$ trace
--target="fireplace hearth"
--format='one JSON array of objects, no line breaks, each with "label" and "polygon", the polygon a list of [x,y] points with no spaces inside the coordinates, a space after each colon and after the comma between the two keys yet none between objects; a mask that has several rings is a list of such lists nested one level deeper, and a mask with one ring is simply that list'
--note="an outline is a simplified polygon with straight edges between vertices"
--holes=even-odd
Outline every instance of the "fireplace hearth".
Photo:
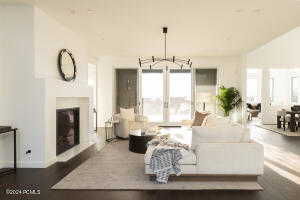
[{"label": "fireplace hearth", "polygon": [[56,109],[56,128],[57,126],[56,135],[56,155],[58,155],[66,151],[79,144],[79,115],[80,109],[78,107],[74,108]]}]

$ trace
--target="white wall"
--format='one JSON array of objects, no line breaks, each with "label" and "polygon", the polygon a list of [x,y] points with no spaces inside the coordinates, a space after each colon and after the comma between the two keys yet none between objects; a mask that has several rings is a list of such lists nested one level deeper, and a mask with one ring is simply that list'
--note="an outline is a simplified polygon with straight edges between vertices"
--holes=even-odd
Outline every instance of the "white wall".
[{"label": "white wall", "polygon": [[246,55],[246,63],[247,67],[256,68],[260,67],[265,68],[300,68],[300,59],[299,55],[300,47],[300,27],[299,27],[279,37],[260,47],[254,50]]},{"label": "white wall", "polygon": [[[18,139],[18,155],[20,159],[19,165],[24,166],[36,166],[41,164],[43,159],[44,151],[43,135],[41,133],[44,127],[43,118],[34,116],[43,116],[43,106],[42,95],[44,84],[39,80],[34,80],[34,43],[33,22],[34,16],[33,11],[33,7],[24,5],[6,5],[1,7],[4,18],[10,20],[4,20],[1,27],[1,31],[4,35],[4,46],[2,67],[5,69],[1,71],[5,77],[5,84],[0,86],[5,91],[1,99],[4,103],[6,109],[0,113],[2,119],[8,124],[20,129]],[[1,137],[0,139],[5,145],[1,146],[1,151],[5,156],[0,158],[3,166],[12,165],[12,144],[11,135]],[[29,149],[33,150],[31,156],[25,156],[25,151]]]},{"label": "white wall", "polygon": [[98,97],[97,102],[98,112],[98,127],[104,127],[104,123],[111,117],[112,117],[113,111],[113,107],[114,101],[113,96],[115,88],[114,83],[114,81],[113,60],[109,58],[105,57],[104,57],[100,59],[97,65],[98,67],[97,75],[98,89],[98,93],[97,91]]},{"label": "white wall", "polygon": [[[98,110],[100,114],[99,117],[99,122],[98,126],[104,126],[104,122],[111,117],[114,112],[115,102],[115,68],[138,68],[137,57],[119,57],[107,56],[99,58],[98,67]],[[193,63],[193,67],[198,68],[218,68],[219,81],[219,85],[223,85],[227,87],[236,87],[241,89],[241,73],[242,57],[238,56],[234,56],[230,57],[201,57],[191,58]]]},{"label": "white wall", "polygon": [[57,66],[57,58],[58,54],[61,49],[66,48],[72,52],[76,62],[77,70],[77,76],[75,82],[83,82],[83,84],[86,84],[88,79],[88,70],[87,66],[88,60],[87,47],[85,41],[78,35],[69,29],[62,25],[54,19],[41,10],[35,7],[34,12],[34,29],[35,59],[35,78],[52,78],[56,79],[61,80],[61,78]]},{"label": "white wall", "polygon": [[[5,83],[5,76],[6,78],[4,71],[5,73],[4,62],[4,56],[3,58],[4,50],[4,32],[2,31],[0,31],[0,73],[0,85],[4,85]],[[0,5],[0,25],[2,28],[4,21],[4,12],[3,5]],[[0,110],[2,111],[5,109],[5,105],[3,100],[0,98]],[[1,97],[3,97],[5,94],[5,89],[4,87],[0,87],[0,97]],[[0,124],[5,124],[6,122],[6,120],[3,115],[0,115]],[[0,146],[2,146],[2,143],[0,143]]]},{"label": "white wall", "polygon": [[[269,85],[270,69],[281,69],[286,72],[289,69],[300,68],[300,58],[299,54],[300,50],[300,26],[289,32],[252,51],[245,55],[245,66],[248,68],[259,68],[263,69],[262,101],[263,123],[275,123],[276,116],[276,110],[280,109],[280,106],[276,105],[274,106],[270,106],[269,93]],[[290,84],[289,73],[285,73],[277,74],[274,75],[281,77],[280,85],[282,93],[280,94],[275,94],[275,96],[288,97],[289,99],[290,93]],[[282,108],[286,108],[291,106],[289,100],[285,99],[280,99],[283,103]]]},{"label": "white wall", "polygon": [[[56,156],[56,113],[57,97],[72,99],[75,101],[76,99],[87,98],[89,106],[92,106],[92,88],[88,88],[88,57],[86,43],[81,37],[61,24],[38,8],[34,9],[35,57],[35,77],[39,79],[46,79],[45,88],[46,97],[45,108],[45,117],[46,123],[45,142],[46,146],[45,153],[45,160],[46,166],[55,162]],[[64,48],[69,49],[72,53],[76,62],[77,72],[77,76],[75,82],[68,82],[62,81],[57,67],[57,58],[59,51]],[[89,124],[84,129],[81,125],[80,136],[80,142],[83,143],[88,140],[88,134],[92,132],[92,121],[93,116],[91,112],[92,107],[88,106],[88,110],[81,106],[81,116],[86,115],[89,117],[80,119],[84,121],[80,125]],[[70,106],[74,104],[71,102]],[[84,111],[88,111],[85,114]]]},{"label": "white wall", "polygon": [[[92,100],[92,89],[87,86],[87,65],[88,59],[87,51],[84,40],[54,20],[42,11],[30,5],[14,4],[1,4],[0,13],[7,20],[1,21],[1,33],[0,62],[1,77],[0,84],[0,110],[0,123],[11,125],[19,129],[18,144],[18,163],[19,167],[45,167],[53,158],[55,151],[55,121],[56,97],[87,97]],[[73,53],[77,62],[78,75],[75,82],[67,83],[60,80],[57,67],[57,57],[58,53],[61,48],[69,48]],[[8,135],[2,135],[0,138],[0,167],[12,165],[12,137]],[[25,155],[26,150],[31,150],[31,155]]]},{"label": "white wall", "polygon": [[[8,113],[7,110],[6,102],[3,97],[5,96],[7,92],[7,88],[3,86],[7,84],[7,82],[5,73],[6,69],[4,66],[4,51],[5,47],[4,46],[5,42],[4,37],[6,34],[5,35],[4,31],[0,31],[0,111],[1,109],[0,116],[0,125],[3,125],[8,124],[8,119],[9,118],[5,117],[4,113]],[[12,137],[10,137],[2,135],[1,137],[0,135],[0,168],[2,168],[4,164],[5,163],[1,163],[1,161],[6,160],[13,154],[5,155],[8,153],[3,151],[5,149],[10,148],[7,144],[12,142]],[[4,25],[4,10],[3,5],[0,5],[0,26],[3,27]]]}]

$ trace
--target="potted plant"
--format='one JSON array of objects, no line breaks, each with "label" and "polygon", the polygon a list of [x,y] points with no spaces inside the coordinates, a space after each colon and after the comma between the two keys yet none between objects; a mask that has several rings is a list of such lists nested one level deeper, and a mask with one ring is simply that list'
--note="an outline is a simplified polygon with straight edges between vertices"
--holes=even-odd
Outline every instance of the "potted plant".
[{"label": "potted plant", "polygon": [[236,108],[240,108],[240,107],[242,104],[242,100],[241,96],[239,92],[236,88],[232,87],[227,88],[223,86],[222,85],[219,89],[219,93],[216,97],[218,102],[218,105],[224,113],[224,116],[229,116],[230,112],[231,111]]}]

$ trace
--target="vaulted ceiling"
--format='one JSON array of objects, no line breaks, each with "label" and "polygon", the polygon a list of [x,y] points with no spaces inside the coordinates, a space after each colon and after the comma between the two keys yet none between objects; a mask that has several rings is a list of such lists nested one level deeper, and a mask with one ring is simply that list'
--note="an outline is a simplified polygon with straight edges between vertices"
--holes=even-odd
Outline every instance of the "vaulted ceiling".
[{"label": "vaulted ceiling", "polygon": [[181,56],[211,56],[238,55],[253,49],[294,28],[300,25],[300,0],[9,0],[20,2],[28,2],[34,4],[59,21],[87,39],[90,52],[94,55],[117,55],[122,56],[159,55],[163,54],[163,36],[161,30],[162,26],[168,26],[169,30],[168,37],[168,50],[169,54]]}]

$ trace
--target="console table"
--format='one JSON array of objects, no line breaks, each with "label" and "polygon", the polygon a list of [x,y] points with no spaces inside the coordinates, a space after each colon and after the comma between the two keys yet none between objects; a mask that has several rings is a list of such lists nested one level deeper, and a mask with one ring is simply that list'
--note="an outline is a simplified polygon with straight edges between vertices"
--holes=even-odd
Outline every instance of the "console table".
[{"label": "console table", "polygon": [[12,128],[8,126],[0,126],[0,135],[4,134],[8,134],[13,133],[14,141],[14,166],[11,170],[11,168],[0,169],[0,174],[5,174],[11,172],[16,172],[17,166],[17,159],[16,142],[16,138],[17,130],[19,129],[15,128]]}]

